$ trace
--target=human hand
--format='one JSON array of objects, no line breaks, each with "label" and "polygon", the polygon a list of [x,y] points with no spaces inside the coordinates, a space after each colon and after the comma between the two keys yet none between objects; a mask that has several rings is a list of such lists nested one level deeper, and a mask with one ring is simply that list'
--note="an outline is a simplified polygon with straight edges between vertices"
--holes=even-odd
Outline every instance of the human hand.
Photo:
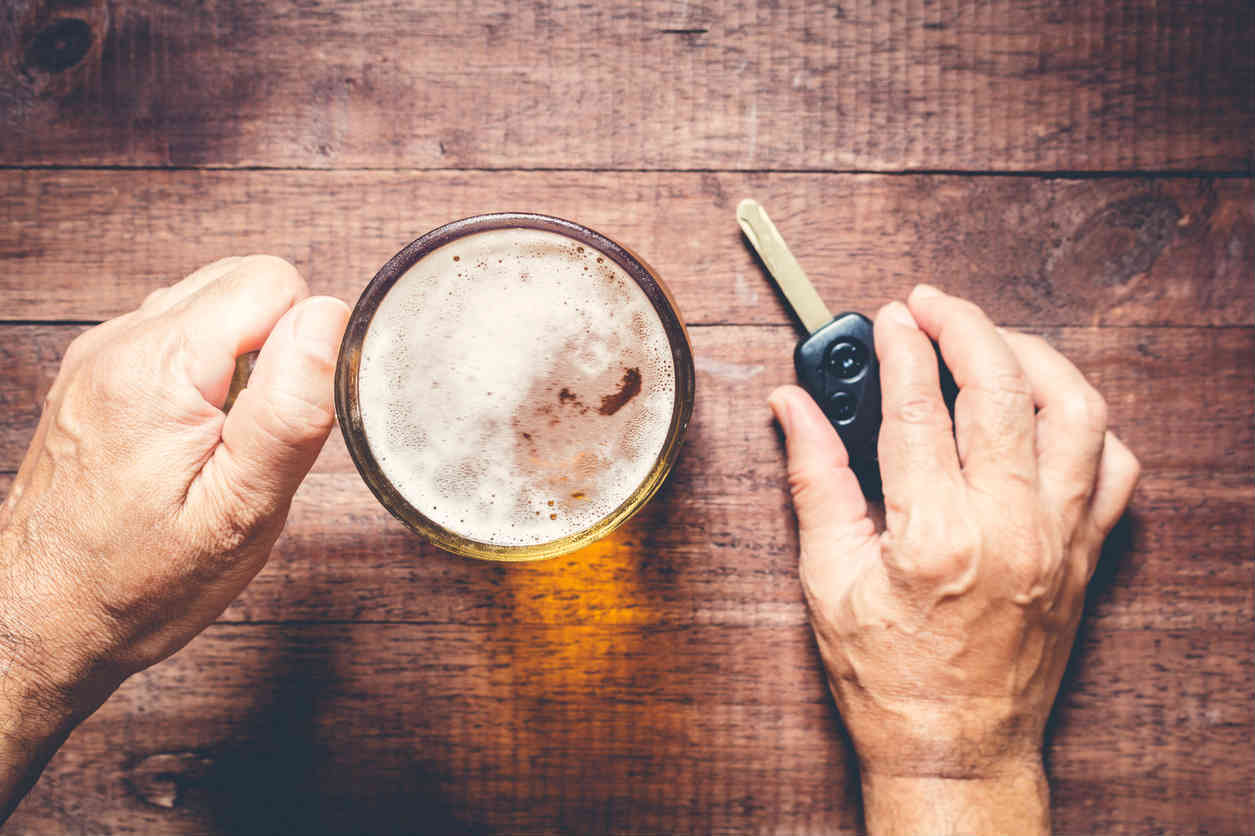
[{"label": "human hand", "polygon": [[[145,299],[139,309],[88,330],[70,344],[44,406],[34,437],[0,513],[0,808],[0,821],[46,757],[73,724],[93,711],[126,677],[174,653],[214,620],[262,567],[285,521],[291,497],[315,459],[333,423],[332,374],[348,311],[343,302],[325,297],[308,299],[307,285],[290,263],[266,255],[217,261]],[[228,413],[222,413],[237,356],[261,348],[251,379]]]},{"label": "human hand", "polygon": [[[890,302],[876,317],[874,337],[881,371],[883,414],[879,453],[885,500],[885,531],[877,533],[840,439],[807,394],[796,387],[779,388],[769,400],[786,436],[790,484],[799,525],[800,575],[831,690],[859,756],[869,830],[947,833],[952,828],[1028,833],[1050,826],[1040,755],[1045,724],[1064,671],[1102,543],[1128,504],[1140,467],[1131,452],[1107,429],[1106,404],[1070,362],[1039,338],[997,329],[975,305],[920,285],[905,305]],[[928,339],[936,340],[959,389],[953,427],[940,393],[936,357]],[[912,792],[929,795],[916,806]]]}]

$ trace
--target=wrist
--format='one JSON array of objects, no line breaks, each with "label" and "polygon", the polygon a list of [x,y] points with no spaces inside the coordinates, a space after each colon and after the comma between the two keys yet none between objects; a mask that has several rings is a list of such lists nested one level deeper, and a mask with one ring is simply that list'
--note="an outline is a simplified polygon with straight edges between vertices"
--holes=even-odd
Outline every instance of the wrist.
[{"label": "wrist", "polygon": [[[67,610],[47,603],[56,599],[41,588],[42,573],[16,571],[33,551],[22,546],[11,527],[0,528],[0,568],[6,569],[11,578],[23,577],[29,582],[0,589],[0,732],[0,825],[4,822],[63,741],[78,723],[91,714],[121,680],[113,666],[102,663],[86,649],[92,644],[82,638],[91,632],[81,607],[69,605],[68,611],[76,614],[72,620],[62,617]],[[67,635],[63,628],[72,622],[73,628]]]},{"label": "wrist", "polygon": [[[38,777],[47,762],[74,728],[98,707],[110,690],[92,686],[93,679],[82,674],[89,665],[61,664],[49,661],[66,655],[52,652],[55,643],[33,639],[26,633],[18,634],[11,613],[0,612],[0,825],[5,820]],[[43,658],[49,663],[41,665],[34,661]],[[69,659],[82,658],[77,654],[68,654]]]},{"label": "wrist", "polygon": [[88,708],[69,690],[35,675],[15,661],[4,645],[0,642],[0,741],[14,741],[28,743],[53,734],[91,713],[94,707]]},{"label": "wrist", "polygon": [[1026,834],[1050,834],[1049,789],[1040,759],[1029,759],[999,765],[979,775],[949,776],[899,774],[862,770],[861,777],[866,827],[870,836],[888,836],[892,834]]},{"label": "wrist", "polygon": [[959,700],[946,701],[911,698],[865,700],[852,704],[847,700],[841,707],[864,773],[906,777],[936,777],[977,779],[1040,765],[1046,713],[1037,706],[1023,706],[1008,698],[979,698],[967,696]]},{"label": "wrist", "polygon": [[59,561],[46,555],[61,553],[50,544],[20,537],[15,525],[0,529],[0,568],[8,569],[11,585],[0,592],[0,712],[21,712],[24,727],[45,726],[55,729],[67,720],[72,724],[91,714],[130,673],[101,652],[109,632],[104,620],[95,615],[96,607],[90,596],[62,582],[57,573]]},{"label": "wrist", "polygon": [[78,709],[60,694],[31,679],[5,655],[0,657],[0,824],[4,821],[37,778],[44,766],[79,721],[90,712]]}]

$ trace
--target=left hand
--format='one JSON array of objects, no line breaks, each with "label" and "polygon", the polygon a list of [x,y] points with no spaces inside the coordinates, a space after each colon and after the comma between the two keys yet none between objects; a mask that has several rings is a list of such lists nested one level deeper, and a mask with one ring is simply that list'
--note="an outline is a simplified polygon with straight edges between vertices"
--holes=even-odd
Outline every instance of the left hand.
[{"label": "left hand", "polygon": [[[73,341],[51,388],[37,429],[0,516],[0,820],[15,801],[16,788],[37,773],[47,738],[58,738],[100,704],[126,677],[170,655],[212,622],[263,566],[284,522],[292,495],[315,459],[333,424],[332,374],[349,309],[336,298],[309,298],[305,281],[289,263],[267,255],[220,260],[149,296],[137,310],[92,328]],[[227,414],[222,410],[238,355],[262,349],[248,385]]]}]

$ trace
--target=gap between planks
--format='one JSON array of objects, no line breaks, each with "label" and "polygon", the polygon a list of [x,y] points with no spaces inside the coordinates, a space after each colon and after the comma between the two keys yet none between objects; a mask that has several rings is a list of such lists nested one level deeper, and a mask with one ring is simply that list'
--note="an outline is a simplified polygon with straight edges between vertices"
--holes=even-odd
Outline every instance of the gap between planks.
[{"label": "gap between planks", "polygon": [[793,174],[880,176],[897,177],[928,176],[1011,177],[1076,180],[1122,179],[1255,179],[1255,168],[1210,170],[1204,169],[1057,170],[1053,169],[991,169],[981,170],[914,168],[891,169],[791,168],[646,168],[523,167],[444,167],[350,166],[343,167],[321,166],[209,165],[136,165],[0,164],[0,171],[148,171],[171,172],[208,171],[220,172],[365,173],[503,173],[674,174]]},{"label": "gap between planks", "polygon": [[[1061,330],[1074,329],[1101,329],[1124,330],[1134,329],[1175,330],[1241,330],[1255,328],[1255,323],[1180,324],[1175,323],[1114,323],[1097,325],[1050,325],[1045,327]],[[0,319],[0,327],[93,327],[105,321],[98,319]],[[796,328],[801,333],[800,327],[791,323],[771,322],[699,321],[685,323],[685,327],[690,329],[713,328]],[[999,327],[1021,328],[1044,327],[1034,322],[1004,322]]]}]

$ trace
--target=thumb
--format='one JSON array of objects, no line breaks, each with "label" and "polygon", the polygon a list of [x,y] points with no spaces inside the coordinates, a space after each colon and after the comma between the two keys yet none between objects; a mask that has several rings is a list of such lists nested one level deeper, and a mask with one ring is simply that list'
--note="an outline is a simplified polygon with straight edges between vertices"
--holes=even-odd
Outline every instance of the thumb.
[{"label": "thumb", "polygon": [[247,526],[286,509],[290,499],[313,464],[334,423],[332,384],[339,344],[350,312],[345,304],[334,297],[313,297],[298,303],[280,319],[264,343],[245,389],[241,392],[226,417],[219,444],[205,468],[208,483],[224,490],[222,510],[239,515],[233,523]]},{"label": "thumb", "polygon": [[824,540],[839,540],[854,536],[867,536],[875,532],[867,515],[867,505],[856,476],[849,466],[848,454],[837,433],[810,396],[798,386],[782,386],[770,395],[768,402],[785,435],[788,461],[788,480],[802,540],[817,536]]}]

